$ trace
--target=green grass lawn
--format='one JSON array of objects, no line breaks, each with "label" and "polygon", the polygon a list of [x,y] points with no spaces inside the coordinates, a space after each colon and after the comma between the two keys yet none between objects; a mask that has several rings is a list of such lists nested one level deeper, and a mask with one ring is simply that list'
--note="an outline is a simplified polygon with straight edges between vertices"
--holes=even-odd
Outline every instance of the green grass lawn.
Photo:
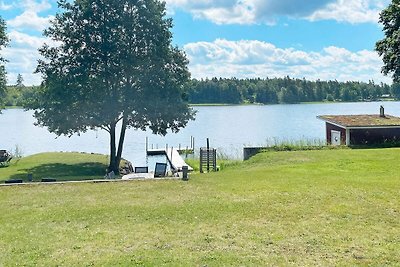
[{"label": "green grass lawn", "polygon": [[35,266],[164,266],[288,266],[335,266],[369,265],[373,266],[400,265],[400,149],[349,150],[333,150],[286,152],[269,152],[258,155],[247,162],[230,166],[217,173],[191,175],[189,182],[174,180],[146,181],[134,181],[127,183],[48,185],[0,187],[0,266],[22,265]]},{"label": "green grass lawn", "polygon": [[108,156],[99,154],[71,153],[43,153],[18,159],[13,159],[8,167],[0,167],[0,182],[11,179],[22,179],[26,182],[28,173],[33,174],[33,181],[39,181],[43,178],[55,178],[59,181],[74,180],[99,179],[104,177],[108,163]]}]

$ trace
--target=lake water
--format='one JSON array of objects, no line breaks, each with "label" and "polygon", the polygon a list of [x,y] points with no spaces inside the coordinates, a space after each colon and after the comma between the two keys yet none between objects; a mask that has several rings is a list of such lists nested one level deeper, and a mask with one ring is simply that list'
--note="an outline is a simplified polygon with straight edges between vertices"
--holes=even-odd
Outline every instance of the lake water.
[{"label": "lake water", "polygon": [[[150,146],[163,148],[167,144],[174,147],[183,147],[190,146],[191,135],[195,138],[195,146],[197,151],[199,147],[206,145],[206,138],[210,138],[210,145],[218,149],[218,151],[232,157],[241,158],[243,146],[261,146],[274,139],[293,141],[303,139],[325,139],[325,127],[324,122],[317,119],[316,115],[357,114],[378,114],[380,105],[385,107],[386,114],[400,116],[400,102],[368,102],[362,103],[303,104],[288,105],[248,106],[214,106],[194,107],[198,112],[195,121],[190,122],[187,127],[176,134],[169,134],[164,137],[153,135],[149,132],[129,130],[126,136],[123,157],[133,162],[136,166],[146,164],[145,147],[145,141],[148,136]],[[92,131],[70,138],[62,136],[57,138],[54,134],[49,133],[46,128],[41,128],[34,125],[35,120],[32,116],[33,112],[25,112],[19,109],[4,110],[0,118],[0,149],[6,149],[12,151],[18,146],[24,156],[41,152],[58,151],[70,151],[89,152],[109,154],[109,134],[104,131]]]}]

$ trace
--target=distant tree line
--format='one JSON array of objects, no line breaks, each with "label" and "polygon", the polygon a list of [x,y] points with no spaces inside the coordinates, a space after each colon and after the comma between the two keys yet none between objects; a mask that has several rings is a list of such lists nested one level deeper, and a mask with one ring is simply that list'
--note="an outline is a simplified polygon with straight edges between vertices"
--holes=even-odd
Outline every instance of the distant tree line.
[{"label": "distant tree line", "polygon": [[7,89],[6,94],[4,98],[4,102],[6,107],[15,106],[20,107],[24,107],[29,101],[33,99],[34,94],[38,91],[40,87],[38,86],[27,86],[21,87],[11,86],[7,86]]},{"label": "distant tree line", "polygon": [[21,107],[25,106],[34,98],[34,94],[39,91],[40,86],[25,86],[23,82],[24,80],[22,75],[18,74],[16,82],[14,85],[8,85],[5,90],[5,94],[3,97],[3,101],[4,105],[9,107],[12,106],[17,106]]},{"label": "distant tree line", "polygon": [[[267,104],[314,102],[332,101],[343,102],[370,101],[385,99],[389,99],[400,100],[400,84],[396,84],[390,85],[381,83],[376,85],[373,81],[367,83],[363,82],[313,81],[286,77],[284,78],[269,78],[263,79],[259,78],[253,79],[222,78],[202,79],[203,80],[192,79],[187,86],[187,97],[190,104],[250,104],[254,103]],[[33,97],[35,93],[39,90],[40,86],[25,86],[23,83],[23,77],[18,75],[15,85],[7,86],[6,95],[4,99],[5,106],[25,106]]]},{"label": "distant tree line", "polygon": [[384,98],[400,99],[400,86],[397,84],[391,86],[383,83],[377,84],[372,81],[367,82],[351,82],[325,81],[311,81],[304,79],[295,79],[288,76],[284,78],[268,78],[264,79],[258,78],[253,79],[221,78],[203,79],[199,80],[193,79],[188,86],[188,98],[190,103],[195,104],[204,104],[208,103],[225,104],[259,103],[264,104],[291,103],[310,102],[333,101],[351,102],[358,101],[372,101]]}]

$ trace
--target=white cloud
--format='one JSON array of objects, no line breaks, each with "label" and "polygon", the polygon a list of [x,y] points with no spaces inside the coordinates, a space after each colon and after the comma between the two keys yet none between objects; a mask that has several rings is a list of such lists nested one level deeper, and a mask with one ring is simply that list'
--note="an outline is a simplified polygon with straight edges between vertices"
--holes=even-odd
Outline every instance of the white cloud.
[{"label": "white cloud", "polygon": [[8,21],[7,23],[10,27],[18,29],[34,29],[38,31],[42,31],[49,26],[50,19],[54,18],[52,16],[46,17],[42,17],[38,16],[36,12],[30,11],[25,11],[25,12],[13,19]]},{"label": "white cloud", "polygon": [[[282,49],[272,44],[255,40],[230,41],[223,39],[218,39],[213,42],[202,42],[186,44],[184,48],[190,60],[190,70],[194,78],[229,77],[245,78],[258,77],[283,77],[289,75],[296,78],[305,78],[313,80],[334,80],[345,81],[354,80],[367,82],[372,79],[377,82],[391,83],[390,78],[384,76],[379,72],[383,62],[374,51],[363,50],[356,52],[352,52],[346,49],[333,46],[327,47],[318,52],[307,52],[294,48]],[[9,83],[14,83],[18,73],[23,74],[25,85],[40,84],[41,80],[40,75],[33,73],[40,55],[37,50],[45,42],[52,46],[55,44],[43,37],[33,37],[13,30],[10,34],[14,44],[4,50],[4,55],[9,61],[6,66],[9,74],[8,79]]]},{"label": "white cloud", "polygon": [[34,0],[22,0],[24,1],[19,1],[19,6],[26,11],[31,11],[37,13],[38,13],[51,9],[52,5],[50,4],[48,0],[43,0],[39,2],[38,2]]},{"label": "white cloud", "polygon": [[[9,60],[6,64],[8,83],[14,83],[18,74],[18,73],[23,74],[25,85],[39,84],[41,80],[39,75],[33,73],[36,67],[37,61],[40,57],[37,49],[40,47],[46,42],[51,44],[52,42],[43,37],[39,33],[49,26],[49,21],[54,17],[50,15],[41,15],[45,12],[51,9],[55,1],[43,0],[20,0],[8,1],[0,0],[0,10],[13,10],[12,15],[15,12],[19,12],[16,16],[6,22],[8,29],[8,35],[11,41],[9,46],[2,51],[2,56]],[[31,33],[35,30],[39,32]]]},{"label": "white cloud", "polygon": [[13,8],[13,5],[11,4],[7,4],[3,2],[5,1],[0,1],[0,10],[6,11],[9,10]]},{"label": "white cloud", "polygon": [[31,11],[36,13],[40,13],[41,12],[46,11],[52,8],[52,4],[47,0],[38,1],[32,0],[28,0],[12,1],[7,3],[3,0],[1,1],[0,2],[0,10],[5,10],[16,9],[14,8],[20,9],[24,11]]},{"label": "white cloud", "polygon": [[4,53],[5,58],[9,60],[6,65],[7,76],[8,84],[14,84],[16,80],[17,75],[20,74],[23,76],[25,85],[36,85],[40,84],[41,80],[40,75],[33,73],[36,68],[37,61],[39,57],[37,50],[31,47],[23,48],[5,48]]},{"label": "white cloud", "polygon": [[352,52],[345,49],[331,46],[319,52],[306,52],[292,48],[286,49],[279,48],[269,43],[258,41],[231,41],[220,39],[213,42],[202,42],[187,44],[184,48],[190,60],[190,69],[194,78],[229,77],[247,78],[254,77],[283,77],[288,75],[298,78],[333,80],[345,81],[352,80],[367,81],[372,79],[378,82],[390,82],[390,78],[383,76],[380,72],[382,62],[376,52],[364,50],[356,52]]},{"label": "white cloud", "polygon": [[167,0],[167,2],[169,9],[179,8],[191,12],[195,18],[200,18],[210,20],[218,24],[245,24],[264,23],[271,24],[275,22],[275,17],[280,15],[297,16],[311,15],[314,10],[325,6],[334,0],[309,0],[299,4],[294,4],[292,0],[216,0],[218,1],[202,0],[195,1],[187,0]]},{"label": "white cloud", "polygon": [[17,30],[26,29],[32,30],[33,29],[41,32],[42,31],[49,26],[49,21],[55,16],[50,16],[44,17],[37,15],[41,12],[51,9],[51,4],[47,0],[43,0],[39,2],[32,0],[23,0],[14,5],[24,11],[19,15],[14,18],[7,21],[7,24],[10,28],[19,29]]},{"label": "white cloud", "polygon": [[41,79],[39,74],[33,74],[34,70],[36,69],[37,61],[40,57],[38,50],[44,43],[54,46],[55,44],[52,40],[42,37],[33,36],[20,32],[14,30],[9,33],[9,36],[11,40],[10,46],[4,49],[2,55],[9,61],[6,65],[6,69],[8,73],[8,83],[10,84],[15,83],[16,79],[18,73],[22,74],[24,78],[24,84],[29,85],[37,85],[41,83]]},{"label": "white cloud", "polygon": [[368,22],[377,23],[379,19],[379,14],[381,11],[390,1],[386,0],[338,0],[337,2],[329,4],[326,8],[317,11],[312,14],[309,18],[311,20],[335,20],[340,22],[359,23],[364,23]]},{"label": "white cloud", "polygon": [[22,32],[14,31],[16,30],[12,31],[8,34],[10,38],[12,41],[11,47],[19,47],[32,48],[37,50],[39,48],[46,42],[48,44],[52,44],[53,46],[54,42],[52,40],[42,36],[33,36]]},{"label": "white cloud", "polygon": [[273,24],[278,17],[282,16],[307,19],[312,21],[317,20],[334,20],[342,22],[359,23],[372,22],[377,23],[379,13],[391,0],[309,0],[305,1],[281,0],[216,0],[218,1],[202,0],[195,1],[187,0],[167,0],[168,8],[172,14],[174,9],[179,8],[191,13],[196,18],[206,19],[218,24],[255,24],[259,23],[266,24]]}]

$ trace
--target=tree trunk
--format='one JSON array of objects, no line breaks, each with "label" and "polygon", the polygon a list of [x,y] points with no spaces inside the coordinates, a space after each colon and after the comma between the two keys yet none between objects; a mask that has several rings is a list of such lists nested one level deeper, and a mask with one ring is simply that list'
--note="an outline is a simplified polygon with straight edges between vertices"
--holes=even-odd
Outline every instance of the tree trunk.
[{"label": "tree trunk", "polygon": [[118,149],[116,157],[116,163],[118,167],[120,164],[121,159],[122,155],[124,141],[126,132],[127,124],[127,117],[124,115],[122,122],[122,124],[120,136],[119,140]]},{"label": "tree trunk", "polygon": [[108,168],[108,173],[112,171],[113,171],[115,175],[119,174],[119,165],[117,165],[117,163],[116,158],[117,160],[116,151],[116,123],[112,123],[111,125],[110,123],[110,160]]}]

